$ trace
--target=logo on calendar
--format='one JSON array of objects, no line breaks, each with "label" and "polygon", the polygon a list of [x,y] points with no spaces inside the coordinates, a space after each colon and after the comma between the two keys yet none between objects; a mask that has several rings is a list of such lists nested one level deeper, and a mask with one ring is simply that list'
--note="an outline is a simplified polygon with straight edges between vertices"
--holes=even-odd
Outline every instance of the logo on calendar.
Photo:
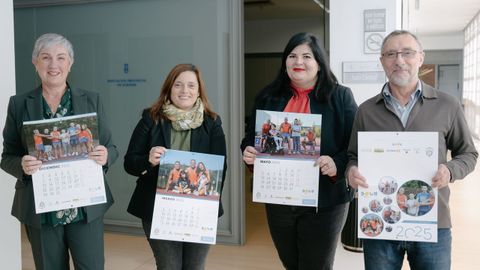
[{"label": "logo on calendar", "polygon": [[429,158],[430,157],[433,155],[434,151],[432,147],[427,147],[426,150],[426,154]]}]

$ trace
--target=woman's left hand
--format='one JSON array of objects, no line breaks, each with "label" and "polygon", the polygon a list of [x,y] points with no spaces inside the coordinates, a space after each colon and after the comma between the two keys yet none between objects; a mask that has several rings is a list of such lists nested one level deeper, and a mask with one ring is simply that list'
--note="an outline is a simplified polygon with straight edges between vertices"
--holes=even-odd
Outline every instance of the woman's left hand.
[{"label": "woman's left hand", "polygon": [[243,154],[243,159],[245,163],[249,165],[253,165],[255,160],[257,151],[256,150],[255,148],[251,146],[247,146],[244,151]]},{"label": "woman's left hand", "polygon": [[331,157],[326,155],[322,156],[320,156],[316,161],[314,165],[320,167],[320,170],[323,175],[327,175],[331,177],[333,177],[337,175],[337,169],[335,163]]},{"label": "woman's left hand", "polygon": [[104,166],[107,162],[108,158],[108,151],[106,147],[102,145],[97,145],[89,154],[89,158],[93,160],[100,165]]}]

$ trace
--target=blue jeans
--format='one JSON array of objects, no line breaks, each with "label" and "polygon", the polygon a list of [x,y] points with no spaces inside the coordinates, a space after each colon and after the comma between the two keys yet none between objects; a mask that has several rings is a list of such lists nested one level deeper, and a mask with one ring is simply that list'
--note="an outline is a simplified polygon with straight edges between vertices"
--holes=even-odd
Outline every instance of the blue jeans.
[{"label": "blue jeans", "polygon": [[300,152],[301,148],[300,150],[300,136],[292,136],[293,142],[293,151],[296,152]]},{"label": "blue jeans", "polygon": [[348,207],[348,203],[326,208],[318,208],[318,213],[315,207],[301,207],[271,204],[266,204],[267,217],[271,236],[283,266],[288,270],[332,270],[336,248],[340,233],[344,224]]},{"label": "blue jeans", "polygon": [[365,266],[365,270],[401,270],[405,252],[406,254],[411,270],[449,270],[451,263],[451,229],[438,229],[438,243],[399,241],[363,239],[363,243]]},{"label": "blue jeans", "polygon": [[164,240],[150,239],[151,223],[144,220],[142,220],[143,228],[153,252],[158,270],[203,270],[205,267],[205,262],[210,246],[211,245],[206,244],[183,242]]}]

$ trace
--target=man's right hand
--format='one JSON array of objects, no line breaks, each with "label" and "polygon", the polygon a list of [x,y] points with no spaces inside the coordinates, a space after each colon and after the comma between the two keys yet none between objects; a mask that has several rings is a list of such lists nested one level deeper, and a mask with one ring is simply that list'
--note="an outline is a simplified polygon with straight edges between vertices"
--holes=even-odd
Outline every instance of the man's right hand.
[{"label": "man's right hand", "polygon": [[353,188],[357,190],[359,186],[364,188],[368,188],[368,183],[367,185],[366,180],[360,173],[357,166],[353,166],[349,168],[347,175],[348,184]]}]

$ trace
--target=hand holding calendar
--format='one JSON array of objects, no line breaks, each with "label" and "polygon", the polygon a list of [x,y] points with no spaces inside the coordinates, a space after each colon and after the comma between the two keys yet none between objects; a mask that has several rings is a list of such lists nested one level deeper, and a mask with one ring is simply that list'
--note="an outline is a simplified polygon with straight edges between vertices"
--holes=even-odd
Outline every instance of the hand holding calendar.
[{"label": "hand holding calendar", "polygon": [[218,213],[224,165],[224,156],[215,155],[193,152],[173,150],[166,150],[162,147],[151,150],[151,156],[155,156],[158,150],[164,150],[161,154],[158,178],[150,238],[186,242],[191,242],[207,244],[216,244]]},{"label": "hand holding calendar", "polygon": [[358,191],[358,238],[430,242],[437,242],[437,209],[438,189],[432,186],[432,177],[436,176],[438,165],[438,134],[434,132],[358,132],[358,170],[352,167],[349,172],[349,179],[355,180],[352,186],[360,183]]},{"label": "hand holding calendar", "polygon": [[66,117],[24,122],[23,128],[27,138],[32,138],[26,142],[30,153],[22,158],[21,164],[25,174],[32,176],[36,213],[42,213],[77,207],[106,203],[106,197],[102,166],[107,163],[108,153],[104,146],[98,145],[98,126],[96,113],[91,113]]},{"label": "hand holding calendar", "polygon": [[319,171],[326,175],[332,176],[336,175],[336,167],[332,159],[327,156],[320,156],[321,115],[257,110],[255,146],[244,148],[243,159],[248,164],[254,164],[253,201],[258,202],[288,205],[307,206],[316,207],[318,202]]},{"label": "hand holding calendar", "polygon": [[21,164],[23,170],[26,175],[31,175],[35,173],[42,165],[42,161],[38,160],[36,157],[28,155],[26,155],[22,157]]}]

